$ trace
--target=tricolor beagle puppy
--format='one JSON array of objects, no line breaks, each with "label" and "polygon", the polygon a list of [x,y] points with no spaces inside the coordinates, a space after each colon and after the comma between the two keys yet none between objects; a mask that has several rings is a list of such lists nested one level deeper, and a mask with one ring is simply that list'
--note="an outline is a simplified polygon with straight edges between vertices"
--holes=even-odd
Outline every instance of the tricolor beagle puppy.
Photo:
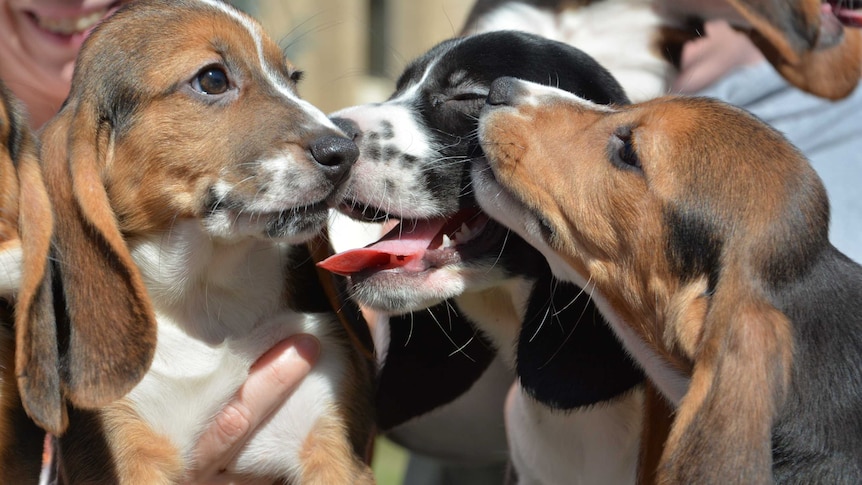
[{"label": "tricolor beagle puppy", "polygon": [[[44,433],[24,413],[15,376],[37,371],[25,365],[16,371],[16,362],[27,363],[30,352],[39,350],[30,345],[27,333],[15,330],[21,328],[20,321],[31,309],[18,301],[31,302],[42,297],[43,279],[50,242],[52,217],[37,157],[36,141],[29,131],[28,122],[18,103],[0,82],[0,483],[20,484],[37,483],[40,473]],[[16,353],[16,338],[19,346]]]},{"label": "tricolor beagle puppy", "polygon": [[862,32],[855,28],[862,26],[862,2],[857,0],[600,0],[477,0],[468,16],[464,30],[468,34],[494,30],[515,29],[534,33],[579,47],[595,58],[619,80],[634,101],[650,99],[652,91],[666,92],[678,66],[683,43],[704,34],[702,23],[709,20],[725,20],[734,27],[746,33],[778,72],[796,87],[821,97],[839,99],[849,95],[859,82],[862,66]]},{"label": "tricolor beagle puppy", "polygon": [[487,160],[477,159],[472,172],[478,202],[492,216],[513,229],[542,252],[560,278],[584,285],[630,352],[676,410],[657,475],[658,483],[739,484],[768,483],[845,484],[862,482],[862,270],[827,241],[829,209],[823,185],[803,155],[774,130],[743,111],[712,100],[696,98],[665,98],[630,106],[602,106],[553,88],[502,78],[495,81],[479,123],[479,135]]},{"label": "tricolor beagle puppy", "polygon": [[21,376],[22,395],[31,415],[48,431],[59,435],[56,472],[61,483],[175,483],[183,479],[196,438],[243,383],[254,360],[278,341],[299,332],[314,334],[322,343],[322,358],[288,400],[256,432],[227,469],[248,479],[309,484],[373,483],[364,455],[373,430],[371,362],[357,351],[320,289],[306,242],[320,231],[359,150],[317,109],[297,96],[298,72],[252,18],[217,0],[142,0],[128,4],[93,31],[81,50],[67,103],[43,132],[41,153],[49,194],[57,215],[52,257],[58,318],[56,328],[42,325],[39,344],[60,353],[54,376]]},{"label": "tricolor beagle puppy", "polygon": [[[467,391],[496,350],[518,379],[506,420],[510,455],[522,483],[582,483],[627,484],[634,483],[642,414],[641,373],[630,360],[593,305],[586,291],[555,279],[540,253],[480,211],[472,194],[469,159],[482,156],[475,136],[478,118],[493,80],[504,75],[551,83],[598,103],[628,103],[621,87],[593,58],[568,45],[522,32],[500,31],[444,41],[410,63],[398,80],[396,89],[388,101],[347,108],[332,117],[361,147],[341,210],[363,220],[397,219],[400,223],[374,244],[337,254],[320,264],[350,277],[350,294],[364,305],[399,316],[390,319],[391,338],[380,378],[378,405],[383,429],[402,423],[406,410],[432,411],[447,398],[459,397],[438,389]],[[479,401],[483,407],[502,406],[500,399]],[[422,385],[415,399],[407,390]],[[440,429],[430,441],[444,441]],[[425,442],[414,446],[425,452]]]}]

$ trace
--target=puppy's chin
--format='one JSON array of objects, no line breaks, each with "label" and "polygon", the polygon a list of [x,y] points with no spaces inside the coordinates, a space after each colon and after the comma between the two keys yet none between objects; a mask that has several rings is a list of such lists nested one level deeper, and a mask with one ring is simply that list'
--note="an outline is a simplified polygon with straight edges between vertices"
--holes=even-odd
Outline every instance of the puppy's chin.
[{"label": "puppy's chin", "polygon": [[281,211],[260,213],[229,210],[221,210],[209,213],[203,220],[203,225],[206,231],[211,237],[225,241],[234,242],[250,238],[268,240],[293,244],[304,243],[320,233],[328,220],[328,208],[324,205],[316,204],[310,207],[294,208]]},{"label": "puppy's chin", "polygon": [[350,296],[362,304],[379,311],[391,314],[401,314],[425,309],[449,299],[470,291],[477,291],[494,286],[506,277],[505,271],[494,264],[493,259],[485,259],[468,263],[452,264],[438,268],[430,268],[420,271],[407,271],[400,269],[390,269],[379,271],[358,273],[350,276]]},{"label": "puppy's chin", "polygon": [[487,160],[483,158],[474,160],[471,175],[475,197],[480,206],[489,216],[515,232],[529,244],[544,253],[551,251],[546,238],[546,226],[538,216],[521,202],[511,191],[498,182]]}]

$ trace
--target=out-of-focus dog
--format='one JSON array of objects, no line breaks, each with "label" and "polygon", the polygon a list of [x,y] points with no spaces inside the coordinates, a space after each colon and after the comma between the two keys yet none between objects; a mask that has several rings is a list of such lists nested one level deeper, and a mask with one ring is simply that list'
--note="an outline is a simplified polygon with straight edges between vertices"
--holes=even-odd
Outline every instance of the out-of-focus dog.
[{"label": "out-of-focus dog", "polygon": [[576,46],[594,57],[618,79],[634,101],[644,100],[666,92],[679,64],[680,54],[684,43],[703,34],[703,21],[723,20],[747,34],[773,66],[792,84],[815,95],[831,99],[840,99],[850,94],[857,85],[862,74],[862,32],[855,27],[862,26],[862,3],[858,0],[798,0],[782,1],[760,0],[478,0],[469,15],[463,32],[467,34],[492,30],[513,29],[535,33]]}]

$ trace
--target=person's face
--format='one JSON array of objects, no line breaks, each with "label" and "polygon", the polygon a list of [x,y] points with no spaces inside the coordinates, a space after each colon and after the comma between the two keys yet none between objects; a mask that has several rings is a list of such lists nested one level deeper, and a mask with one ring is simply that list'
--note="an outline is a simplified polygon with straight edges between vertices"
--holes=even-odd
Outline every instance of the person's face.
[{"label": "person's face", "polygon": [[74,61],[84,39],[97,22],[115,10],[124,0],[0,0],[0,22],[4,31],[0,36],[7,38],[2,43],[9,44],[5,47],[19,51],[21,62],[25,60],[36,64],[43,70],[55,71]]}]

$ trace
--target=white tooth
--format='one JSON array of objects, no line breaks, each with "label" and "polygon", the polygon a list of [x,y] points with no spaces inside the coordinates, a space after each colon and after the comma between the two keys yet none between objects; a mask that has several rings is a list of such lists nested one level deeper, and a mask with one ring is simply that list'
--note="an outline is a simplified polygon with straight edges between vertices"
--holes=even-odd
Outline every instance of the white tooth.
[{"label": "white tooth", "polygon": [[63,35],[68,35],[83,32],[92,27],[104,17],[107,11],[102,9],[80,17],[64,18],[44,18],[40,17],[37,19],[39,26],[46,30]]},{"label": "white tooth", "polygon": [[453,246],[453,244],[451,240],[448,235],[444,234],[442,243],[441,247],[444,248],[448,248]]},{"label": "white tooth", "polygon": [[462,223],[460,231],[461,235],[461,239],[465,240],[470,238],[472,234],[469,228],[466,224],[467,223]]}]

